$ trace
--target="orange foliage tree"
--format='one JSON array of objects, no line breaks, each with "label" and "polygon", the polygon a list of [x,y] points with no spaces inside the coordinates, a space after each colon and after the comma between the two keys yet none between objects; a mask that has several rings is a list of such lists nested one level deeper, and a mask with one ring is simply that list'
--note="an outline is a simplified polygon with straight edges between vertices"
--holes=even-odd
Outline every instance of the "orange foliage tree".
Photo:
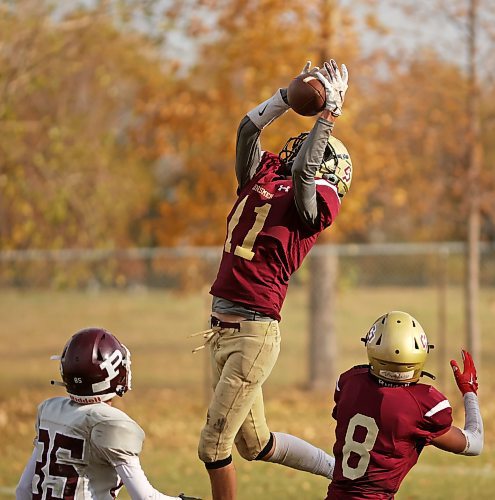
[{"label": "orange foliage tree", "polygon": [[[162,189],[162,197],[158,199],[147,221],[149,230],[159,244],[220,244],[224,236],[226,215],[235,197],[234,153],[237,125],[247,111],[288,83],[301,69],[308,58],[318,65],[319,37],[317,29],[318,3],[298,0],[248,2],[236,0],[217,2],[197,1],[173,2],[168,15],[174,19],[182,17],[187,35],[196,39],[195,52],[192,62],[176,57],[177,80],[164,87],[160,95],[145,93],[139,111],[148,110],[148,119],[137,135],[138,144],[146,144],[150,158],[155,158],[170,183]],[[262,147],[278,152],[288,138],[310,128],[314,121],[289,112],[263,132]],[[350,67],[351,77],[358,72],[358,41],[351,18],[345,12],[339,20],[339,36],[335,38],[335,58]],[[337,125],[335,133],[347,143],[352,140],[349,131],[355,109],[353,102],[359,92],[354,86],[349,94],[345,115]],[[367,186],[356,180],[356,187],[351,196],[356,199],[365,198]],[[360,204],[350,201],[351,212],[355,212]],[[356,167],[356,179],[360,178],[360,168]],[[187,16],[191,11],[198,14]]]},{"label": "orange foliage tree", "polygon": [[147,208],[150,190],[150,181],[145,165],[127,139],[127,130],[136,118],[132,112],[135,96],[152,73],[157,61],[150,56],[150,45],[145,38],[135,33],[118,31],[104,10],[76,11],[61,20],[55,20],[55,14],[42,2],[27,1],[0,5],[0,187],[0,248],[6,249],[122,246],[130,243],[129,226]]}]

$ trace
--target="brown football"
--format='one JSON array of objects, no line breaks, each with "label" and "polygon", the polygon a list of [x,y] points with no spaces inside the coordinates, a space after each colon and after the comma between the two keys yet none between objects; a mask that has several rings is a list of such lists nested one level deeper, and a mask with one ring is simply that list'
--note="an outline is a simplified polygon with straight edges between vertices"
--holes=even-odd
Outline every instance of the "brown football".
[{"label": "brown football", "polygon": [[308,74],[300,74],[293,79],[289,85],[287,97],[291,108],[297,113],[304,116],[313,116],[320,112],[324,109],[325,101],[325,89],[323,84],[314,75]]}]

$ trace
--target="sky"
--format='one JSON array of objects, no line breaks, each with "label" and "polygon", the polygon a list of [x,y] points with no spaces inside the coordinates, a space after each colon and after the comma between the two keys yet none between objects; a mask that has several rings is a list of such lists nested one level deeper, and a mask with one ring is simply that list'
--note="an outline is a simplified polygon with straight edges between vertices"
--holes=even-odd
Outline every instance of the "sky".
[{"label": "sky", "polygon": [[[363,48],[371,49],[379,47],[394,53],[401,49],[412,53],[420,47],[430,47],[438,52],[442,58],[460,65],[465,68],[467,59],[465,23],[455,24],[449,17],[449,11],[453,11],[456,6],[467,7],[469,0],[333,0],[336,4],[350,10],[362,27]],[[482,30],[485,36],[480,37],[479,42],[480,48],[479,65],[482,74],[488,75],[495,80],[495,52],[493,48],[495,41],[495,0],[479,0],[482,22],[493,26],[493,36],[490,40],[486,35],[488,29]],[[178,35],[172,39],[172,44],[169,50],[176,53],[180,52],[185,57],[194,58],[194,42]],[[386,36],[375,33],[364,27],[364,18],[372,12],[384,25],[390,28],[390,33]],[[80,0],[68,3],[64,0],[53,0],[58,6],[57,13],[67,12],[68,5],[94,5],[98,0]],[[137,19],[138,27],[143,30],[150,30],[150,24],[143,18]],[[159,10],[166,6],[170,0],[155,0],[155,8]],[[406,5],[414,5],[415,16],[408,15],[405,11]],[[444,8],[433,10],[432,5],[443,5]],[[422,14],[419,21],[418,13]]]},{"label": "sky", "polygon": [[[341,5],[350,9],[361,22],[367,13],[372,12],[387,26],[391,28],[391,34],[386,37],[374,34],[367,30],[363,30],[365,43],[372,47],[381,46],[392,52],[400,47],[412,52],[419,48],[430,47],[436,51],[445,60],[458,64],[466,70],[467,64],[467,21],[465,17],[460,20],[453,20],[453,13],[460,9],[466,10],[470,0],[362,0],[357,2],[353,0],[338,0]],[[495,56],[493,48],[495,44],[495,0],[479,0],[479,17],[482,28],[478,32],[478,47],[479,51],[478,64],[481,74],[493,79],[495,75]],[[415,16],[408,15],[404,7],[414,4]]]}]

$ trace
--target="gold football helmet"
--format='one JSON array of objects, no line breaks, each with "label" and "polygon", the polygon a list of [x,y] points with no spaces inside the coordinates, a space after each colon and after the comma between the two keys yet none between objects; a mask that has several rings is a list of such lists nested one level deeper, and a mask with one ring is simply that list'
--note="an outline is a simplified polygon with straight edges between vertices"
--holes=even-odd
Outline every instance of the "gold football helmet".
[{"label": "gold football helmet", "polygon": [[407,313],[399,311],[392,311],[378,318],[374,323],[363,340],[366,345],[371,374],[384,381],[401,384],[417,382],[422,375],[428,375],[433,378],[430,374],[422,371],[429,351],[433,346],[428,343],[427,337],[422,327],[416,319]]},{"label": "gold football helmet", "polygon": [[[340,198],[343,198],[349,190],[352,179],[352,162],[347,149],[340,140],[330,135],[321,164],[317,172],[316,176],[324,179],[336,186]],[[279,155],[288,172],[291,172],[294,161],[306,138],[309,134],[305,132],[296,137],[291,137],[284,146]]]},{"label": "gold football helmet", "polygon": [[350,188],[353,170],[350,154],[342,142],[336,138],[330,135],[324,155],[323,161],[318,171],[319,176],[327,180],[332,184],[336,186],[339,197],[342,198],[346,195]]}]

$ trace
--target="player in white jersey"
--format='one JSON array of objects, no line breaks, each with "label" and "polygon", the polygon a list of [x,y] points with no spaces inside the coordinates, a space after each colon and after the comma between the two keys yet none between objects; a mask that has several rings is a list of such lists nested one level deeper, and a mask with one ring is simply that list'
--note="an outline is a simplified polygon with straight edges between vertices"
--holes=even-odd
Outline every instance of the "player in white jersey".
[{"label": "player in white jersey", "polygon": [[122,396],[131,386],[130,351],[108,331],[98,328],[89,328],[77,332],[67,343],[60,358],[60,370],[63,382],[51,382],[64,385],[69,397],[56,397],[44,401],[39,405],[36,426],[35,448],[17,486],[16,500],[68,499],[79,500],[85,499],[105,500],[114,499],[124,484],[133,500],[153,499],[171,499],[196,500],[182,494],[177,497],[168,496],[159,492],[150,484],[141,467],[139,458],[145,434],[138,424],[122,411],[111,406],[114,396]]}]

